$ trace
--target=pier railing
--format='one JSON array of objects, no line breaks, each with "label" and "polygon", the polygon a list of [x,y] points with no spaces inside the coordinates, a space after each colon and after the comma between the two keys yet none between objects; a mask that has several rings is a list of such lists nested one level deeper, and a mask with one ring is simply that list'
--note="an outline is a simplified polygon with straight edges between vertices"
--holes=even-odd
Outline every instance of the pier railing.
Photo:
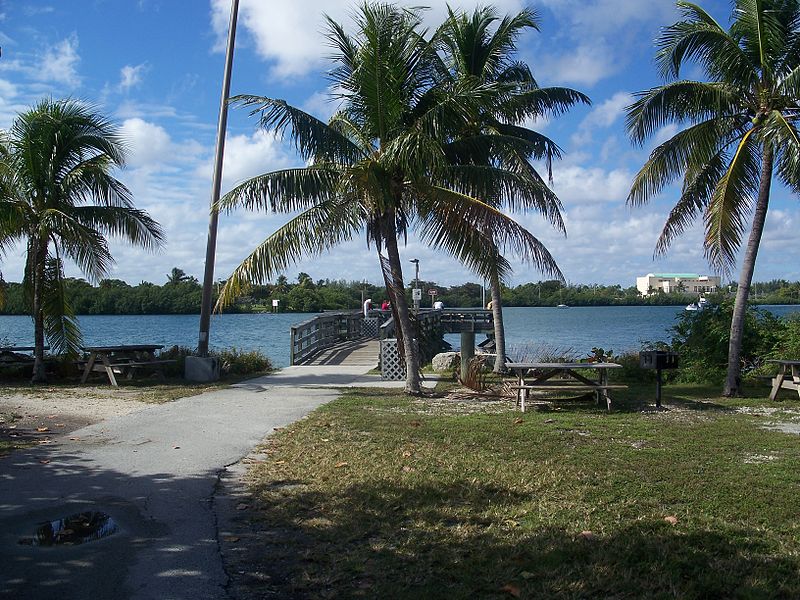
[{"label": "pier railing", "polygon": [[463,331],[484,332],[489,332],[493,331],[493,312],[487,309],[453,308],[446,308],[440,311],[441,315],[441,323],[445,333],[459,333]]},{"label": "pier railing", "polygon": [[303,364],[327,348],[339,342],[360,339],[363,335],[363,328],[364,320],[362,312],[348,312],[325,313],[291,327],[290,332],[290,365],[297,365]]}]

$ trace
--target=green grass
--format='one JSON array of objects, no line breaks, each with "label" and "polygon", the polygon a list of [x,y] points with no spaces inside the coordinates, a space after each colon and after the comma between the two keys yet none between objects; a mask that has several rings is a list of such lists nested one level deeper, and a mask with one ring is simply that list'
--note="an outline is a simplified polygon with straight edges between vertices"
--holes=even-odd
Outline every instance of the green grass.
[{"label": "green grass", "polygon": [[[506,598],[781,598],[800,597],[800,446],[797,436],[761,428],[766,422],[800,418],[800,406],[795,399],[773,404],[760,397],[732,401],[713,397],[715,390],[696,386],[670,386],[665,390],[669,412],[641,411],[640,399],[653,397],[652,386],[628,391],[610,414],[589,404],[566,404],[522,415],[509,403],[418,399],[373,390],[352,392],[272,437],[265,449],[267,458],[250,471],[258,523],[266,545],[251,568],[271,576],[265,586],[279,595],[315,598]],[[664,518],[677,517],[674,526]]]}]

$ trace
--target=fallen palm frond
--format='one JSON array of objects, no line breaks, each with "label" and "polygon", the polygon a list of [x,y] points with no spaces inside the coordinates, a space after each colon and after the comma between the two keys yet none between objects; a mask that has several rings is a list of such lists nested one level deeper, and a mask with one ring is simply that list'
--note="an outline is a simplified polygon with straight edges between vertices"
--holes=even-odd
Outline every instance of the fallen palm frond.
[{"label": "fallen palm frond", "polygon": [[482,397],[508,397],[513,395],[513,391],[510,383],[498,378],[487,364],[487,357],[483,356],[476,356],[470,360],[464,377],[457,376],[459,383],[472,392],[459,391],[459,393],[474,397],[476,394]]}]

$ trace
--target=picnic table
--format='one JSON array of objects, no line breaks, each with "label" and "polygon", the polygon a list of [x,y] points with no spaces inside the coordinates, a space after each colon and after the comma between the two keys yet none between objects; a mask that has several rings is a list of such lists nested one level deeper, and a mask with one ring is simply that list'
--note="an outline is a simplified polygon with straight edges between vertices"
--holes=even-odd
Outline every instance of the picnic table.
[{"label": "picnic table", "polygon": [[90,354],[84,368],[81,383],[85,383],[92,372],[104,372],[113,386],[118,386],[116,375],[119,374],[131,380],[137,370],[148,370],[160,378],[164,379],[163,366],[177,361],[171,360],[160,360],[156,358],[155,351],[163,349],[164,345],[146,344],[138,345],[88,346],[81,349]]},{"label": "picnic table", "polygon": [[[623,367],[619,364],[607,362],[582,363],[574,362],[520,362],[506,364],[517,379],[518,383],[514,387],[517,391],[517,403],[520,407],[522,412],[525,412],[525,404],[529,393],[542,392],[574,392],[593,393],[598,404],[602,398],[606,401],[607,409],[611,409],[611,397],[609,393],[609,389],[627,389],[627,385],[615,385],[609,384],[609,370]],[[593,378],[584,374],[587,370],[595,372],[597,377]]]},{"label": "picnic table", "polygon": [[790,360],[776,359],[774,360],[768,360],[769,363],[775,363],[780,366],[779,371],[772,379],[772,389],[769,397],[771,401],[775,400],[780,389],[782,388],[796,391],[800,397],[800,360]]},{"label": "picnic table", "polygon": [[[35,346],[8,346],[4,347],[0,347],[0,367],[9,367],[14,368],[25,367],[33,365],[34,360],[34,356],[28,353],[35,351]],[[49,346],[44,346],[43,350],[49,350]]]}]

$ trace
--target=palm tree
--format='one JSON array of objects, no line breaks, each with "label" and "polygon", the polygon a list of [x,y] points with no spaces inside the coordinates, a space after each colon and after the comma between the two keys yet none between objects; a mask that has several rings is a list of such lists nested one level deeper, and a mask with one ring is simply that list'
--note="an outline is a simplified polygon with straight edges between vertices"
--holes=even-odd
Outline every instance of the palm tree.
[{"label": "palm tree", "polygon": [[124,163],[123,144],[116,127],[88,106],[73,100],[60,101],[45,99],[16,118],[9,131],[4,132],[0,152],[0,251],[21,240],[28,244],[23,283],[30,305],[34,326],[35,359],[33,381],[44,381],[44,341],[46,335],[52,351],[75,354],[81,342],[80,330],[65,295],[64,282],[64,259],[72,260],[90,279],[97,281],[106,275],[113,262],[105,236],[119,237],[149,249],[157,248],[164,238],[159,225],[144,212],[133,207],[130,191],[110,173]]},{"label": "palm tree", "polygon": [[[528,29],[540,30],[537,15],[532,10],[524,10],[514,15],[501,18],[494,7],[475,8],[472,14],[455,13],[448,8],[448,18],[438,31],[438,38],[455,85],[480,87],[493,86],[501,95],[500,102],[492,99],[470,116],[465,128],[448,149],[454,162],[470,164],[497,164],[529,180],[531,193],[527,195],[516,194],[512,198],[513,208],[537,210],[561,232],[566,233],[561,214],[562,204],[530,162],[531,159],[545,161],[549,175],[553,159],[561,158],[561,151],[555,141],[520,124],[527,119],[561,114],[577,103],[591,104],[588,97],[572,89],[556,87],[540,89],[527,64],[514,60],[517,40]],[[497,357],[494,367],[495,372],[505,371],[506,350],[502,314],[501,277],[497,267],[489,269],[489,279]],[[492,152],[492,146],[475,146],[475,136],[495,135],[513,144],[503,153]],[[487,253],[495,266],[501,257],[495,244],[489,243]],[[489,204],[496,205],[496,198],[480,198]]]},{"label": "palm tree", "polygon": [[[800,116],[800,4],[795,0],[737,0],[734,4],[730,29],[726,30],[699,6],[685,2],[676,3],[684,19],[664,29],[658,40],[657,61],[666,84],[637,94],[639,98],[628,108],[627,125],[631,139],[640,145],[667,124],[678,123],[687,126],[655,149],[633,182],[627,203],[642,206],[682,174],[682,191],[664,226],[655,248],[656,256],[665,253],[672,241],[702,213],[705,227],[704,251],[712,267],[725,275],[732,271],[752,212],[749,237],[744,252],[731,325],[727,374],[723,392],[726,396],[741,395],[740,356],[745,312],[757,255],[768,207],[772,180],[775,168],[781,180],[793,190],[800,190],[800,138],[795,124]],[[709,81],[679,80],[681,67],[690,60],[698,64]]]},{"label": "palm tree", "polygon": [[[468,165],[453,165],[444,149],[454,132],[461,130],[470,106],[489,93],[471,89],[446,89],[439,84],[445,71],[432,43],[420,33],[420,11],[383,4],[362,4],[357,12],[353,36],[329,18],[327,37],[334,51],[334,67],[330,72],[333,99],[340,102],[340,109],[327,124],[281,100],[245,95],[234,99],[260,115],[261,126],[289,136],[308,166],[264,174],[242,183],[220,201],[221,208],[240,206],[282,213],[301,212],[259,245],[230,276],[220,299],[221,306],[229,302],[247,285],[267,280],[306,255],[319,254],[366,231],[367,245],[375,244],[396,320],[406,363],[406,392],[420,393],[418,355],[413,345],[414,333],[404,292],[399,243],[413,227],[430,246],[445,250],[479,272],[486,273],[485,247],[493,239],[500,249],[510,248],[554,274],[559,272],[550,254],[536,238],[500,211],[476,199],[482,196],[507,198],[509,190],[530,188],[530,182],[514,173],[494,167],[478,169]],[[501,271],[509,266],[501,260]]]},{"label": "palm tree", "polygon": [[187,275],[181,268],[173,267],[170,272],[167,276],[167,284],[178,284],[190,280],[190,276]]}]

